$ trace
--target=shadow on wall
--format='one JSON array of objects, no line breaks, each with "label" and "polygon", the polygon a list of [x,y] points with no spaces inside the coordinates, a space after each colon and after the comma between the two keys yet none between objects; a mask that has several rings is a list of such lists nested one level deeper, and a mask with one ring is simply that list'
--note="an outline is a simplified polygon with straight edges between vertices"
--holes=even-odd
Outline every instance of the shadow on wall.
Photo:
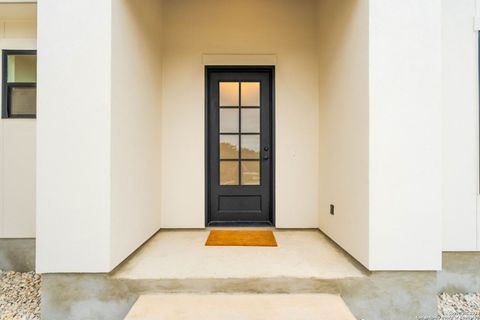
[{"label": "shadow on wall", "polygon": [[[347,52],[346,48],[348,44],[348,39],[351,35],[351,31],[354,26],[353,18],[355,14],[359,9],[361,0],[348,0],[335,3],[335,28],[331,28],[331,21],[319,18],[319,30],[328,30],[328,33],[319,32],[319,50],[321,50],[322,58],[320,64],[320,90],[333,81],[338,72],[339,63],[345,58],[341,55]],[[319,10],[332,10],[332,5],[327,3],[333,0],[319,0]],[[330,41],[327,39],[335,39],[335,41]],[[329,90],[324,90],[326,94]]]},{"label": "shadow on wall", "polygon": [[[360,0],[347,0],[343,1],[327,0],[318,0],[318,47],[320,126],[320,192],[319,196],[320,206],[319,227],[324,232],[365,266],[369,267],[369,109],[369,31],[368,2]],[[334,204],[336,211],[335,217],[329,213],[330,204]]]}]

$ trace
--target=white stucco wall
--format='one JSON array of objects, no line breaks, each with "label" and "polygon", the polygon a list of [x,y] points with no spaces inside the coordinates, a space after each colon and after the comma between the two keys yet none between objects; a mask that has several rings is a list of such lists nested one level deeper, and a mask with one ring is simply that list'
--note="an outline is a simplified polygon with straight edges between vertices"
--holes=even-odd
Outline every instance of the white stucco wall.
[{"label": "white stucco wall", "polygon": [[475,0],[443,0],[443,20],[442,24],[443,30],[443,88],[443,135],[444,139],[443,158],[443,169],[444,173],[443,188],[443,251],[466,251],[477,250],[478,227],[477,208],[478,180],[479,173],[478,140],[479,133],[478,122],[478,31],[474,30]]},{"label": "white stucco wall", "polygon": [[162,210],[162,227],[173,228],[201,228],[205,225],[204,100],[204,67],[201,55],[210,54],[255,55],[264,54],[276,56],[276,100],[275,111],[276,147],[276,227],[318,228],[319,162],[319,145],[318,86],[316,48],[316,1],[274,0],[259,1],[251,0],[216,1],[212,0],[199,1],[195,0],[178,1],[166,0],[164,4],[163,54],[163,79],[161,152]]},{"label": "white stucco wall", "polygon": [[[369,20],[368,1],[348,0],[344,1],[330,0],[320,0],[318,8],[318,46],[319,62],[320,154],[321,174],[319,178],[321,185],[319,192],[320,203],[319,218],[319,228],[367,267],[369,262],[368,241],[369,204],[368,200],[369,144],[369,60],[369,42],[368,38]],[[330,204],[335,205],[335,215],[330,215],[329,208]]]},{"label": "white stucco wall", "polygon": [[414,0],[370,0],[370,112],[369,116],[370,128],[370,173],[369,266],[371,270],[412,270],[439,269],[441,265],[442,233],[442,115],[441,90],[442,86],[441,1],[433,0],[418,1]]},{"label": "white stucco wall", "polygon": [[45,0],[38,3],[38,88],[37,105],[38,109],[37,132],[37,272],[102,272],[110,270],[111,206],[111,60],[111,17],[112,9],[110,1],[83,0],[79,1]]},{"label": "white stucco wall", "polygon": [[[37,272],[109,272],[160,228],[160,156],[161,51],[161,2],[154,0],[147,0],[133,3],[126,0],[104,1],[101,5],[95,1],[76,1],[68,2],[49,0],[39,5],[39,39],[38,84],[38,159],[37,192],[39,200],[37,207],[38,230],[37,235]],[[97,9],[91,14],[92,6]]]},{"label": "white stucco wall", "polygon": [[132,1],[128,0],[113,1],[112,30],[112,67],[111,122],[111,267],[114,267],[137,248],[160,228],[160,135],[161,77],[161,2],[157,0]]},{"label": "white stucco wall", "polygon": [[[0,119],[0,238],[35,238],[35,141],[36,119]],[[8,4],[0,4],[0,49],[36,49],[36,6],[29,4],[18,5]],[[0,89],[0,102],[2,98],[2,93]],[[0,62],[0,75],[2,67]]]}]

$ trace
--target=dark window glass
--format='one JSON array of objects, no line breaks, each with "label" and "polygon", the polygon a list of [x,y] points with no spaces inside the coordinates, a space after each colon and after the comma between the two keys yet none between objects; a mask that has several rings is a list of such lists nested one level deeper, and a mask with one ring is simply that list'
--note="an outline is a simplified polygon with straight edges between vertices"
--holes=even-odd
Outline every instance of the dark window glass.
[{"label": "dark window glass", "polygon": [[26,87],[12,87],[10,90],[10,115],[36,115],[36,88]]},{"label": "dark window glass", "polygon": [[2,57],[2,68],[3,72],[2,87],[2,118],[36,118],[36,76],[37,62],[36,51],[32,50],[3,50]]}]

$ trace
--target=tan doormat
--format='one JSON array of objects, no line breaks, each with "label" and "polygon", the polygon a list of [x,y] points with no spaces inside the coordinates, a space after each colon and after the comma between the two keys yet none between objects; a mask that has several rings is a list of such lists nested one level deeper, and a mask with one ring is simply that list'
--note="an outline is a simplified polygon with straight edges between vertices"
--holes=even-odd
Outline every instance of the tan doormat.
[{"label": "tan doormat", "polygon": [[205,245],[208,246],[267,246],[276,247],[277,243],[274,235],[272,231],[268,230],[211,230]]}]

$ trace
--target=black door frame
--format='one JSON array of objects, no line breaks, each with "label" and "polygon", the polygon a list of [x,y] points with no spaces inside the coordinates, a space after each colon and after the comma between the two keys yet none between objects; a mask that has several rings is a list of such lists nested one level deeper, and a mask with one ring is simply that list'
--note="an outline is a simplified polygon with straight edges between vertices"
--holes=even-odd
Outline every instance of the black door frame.
[{"label": "black door frame", "polygon": [[275,226],[275,164],[276,160],[275,131],[275,66],[266,65],[250,66],[226,66],[220,65],[210,66],[206,65],[205,68],[205,117],[204,121],[205,143],[205,224],[206,227],[213,226],[213,224],[209,224],[210,218],[210,170],[210,154],[209,150],[210,146],[209,117],[210,113],[209,106],[209,76],[210,72],[238,72],[242,71],[261,72],[265,72],[269,73],[270,77],[270,119],[271,124],[270,129],[271,144],[270,149],[271,168],[270,181],[270,202],[269,223],[242,223],[234,222],[216,223],[215,226]]}]

